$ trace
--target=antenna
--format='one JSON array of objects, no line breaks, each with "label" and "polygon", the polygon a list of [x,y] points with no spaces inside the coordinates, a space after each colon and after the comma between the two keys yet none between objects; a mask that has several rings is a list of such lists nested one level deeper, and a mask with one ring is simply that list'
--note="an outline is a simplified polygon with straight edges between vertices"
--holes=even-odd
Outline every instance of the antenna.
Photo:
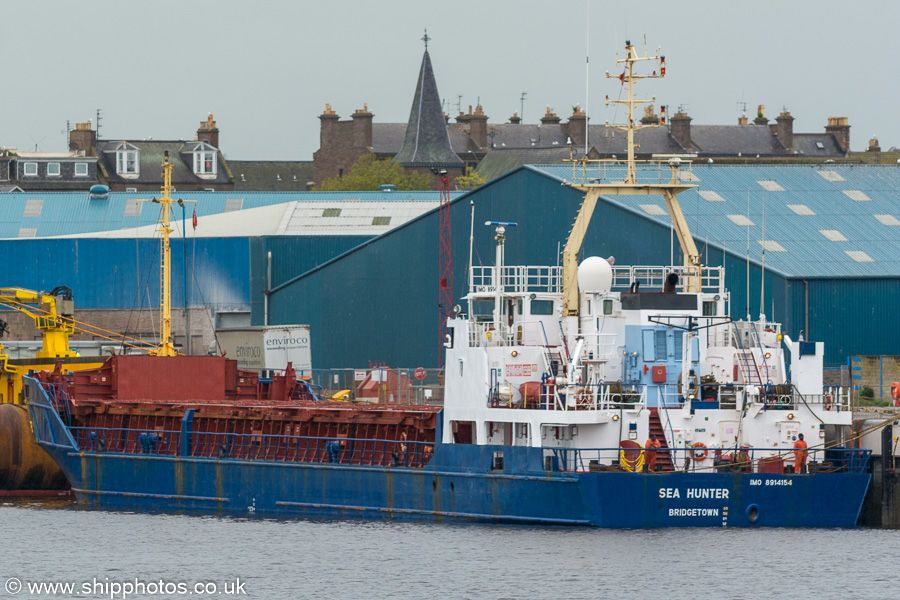
[{"label": "antenna", "polygon": [[586,0],[586,5],[586,77],[585,100],[585,147],[584,154],[587,158],[589,146],[589,61],[589,51],[590,29],[590,0]]},{"label": "antenna", "polygon": [[96,138],[100,140],[100,132],[102,116],[102,109],[97,108],[96,113]]},{"label": "antenna", "polygon": [[522,124],[523,123],[525,122],[524,117],[524,102],[527,94],[524,90],[521,94],[520,101],[520,112],[519,116],[521,120]]},{"label": "antenna", "polygon": [[765,265],[766,235],[766,208],[767,192],[764,192],[763,202],[762,225],[762,235],[763,241],[761,275],[761,289],[760,312],[760,321],[765,322],[764,307]]},{"label": "antenna", "polygon": [[460,114],[462,113],[461,106],[462,108],[462,97],[464,97],[460,94],[458,94],[458,101],[456,105],[457,109],[457,113]]}]

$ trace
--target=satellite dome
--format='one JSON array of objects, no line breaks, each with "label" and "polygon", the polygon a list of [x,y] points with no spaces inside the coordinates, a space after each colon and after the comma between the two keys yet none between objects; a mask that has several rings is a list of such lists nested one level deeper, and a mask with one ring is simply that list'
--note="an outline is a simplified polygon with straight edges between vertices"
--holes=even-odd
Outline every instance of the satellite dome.
[{"label": "satellite dome", "polygon": [[610,292],[612,281],[612,268],[608,260],[600,257],[593,256],[586,259],[579,265],[577,275],[578,285],[582,292],[604,294]]}]

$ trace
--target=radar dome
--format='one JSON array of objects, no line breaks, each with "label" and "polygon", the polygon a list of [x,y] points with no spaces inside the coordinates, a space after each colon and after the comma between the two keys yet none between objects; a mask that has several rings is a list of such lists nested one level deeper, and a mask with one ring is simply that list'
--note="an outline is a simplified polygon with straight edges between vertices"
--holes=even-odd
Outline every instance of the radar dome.
[{"label": "radar dome", "polygon": [[603,258],[594,256],[586,259],[579,265],[577,275],[578,284],[581,291],[587,293],[595,293],[604,294],[610,292],[612,281],[612,268],[608,260]]}]

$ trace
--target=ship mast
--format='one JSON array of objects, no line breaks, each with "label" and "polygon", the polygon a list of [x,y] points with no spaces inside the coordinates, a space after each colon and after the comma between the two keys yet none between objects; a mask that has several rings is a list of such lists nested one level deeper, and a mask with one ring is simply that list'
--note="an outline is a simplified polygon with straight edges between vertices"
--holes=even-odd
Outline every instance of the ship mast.
[{"label": "ship mast", "polygon": [[149,351],[150,355],[161,356],[176,356],[177,352],[173,342],[171,322],[171,260],[170,235],[173,230],[170,225],[171,204],[175,202],[183,206],[183,200],[176,200],[171,197],[171,175],[173,166],[170,160],[168,151],[166,149],[162,165],[163,169],[163,178],[162,195],[159,199],[155,198],[149,201],[160,204],[159,231],[161,235],[160,268],[160,343],[156,348]]},{"label": "ship mast", "polygon": [[[578,317],[577,258],[600,193],[610,195],[662,195],[664,199],[683,252],[686,271],[684,290],[690,292],[700,292],[700,257],[676,197],[678,193],[696,187],[690,183],[690,163],[677,157],[653,161],[636,161],[635,150],[638,146],[634,140],[634,132],[643,128],[661,126],[657,124],[636,124],[633,111],[637,105],[655,102],[655,98],[648,100],[634,100],[634,85],[639,80],[665,77],[665,57],[658,54],[649,57],[645,47],[644,56],[640,56],[630,41],[626,41],[625,57],[616,59],[617,64],[624,64],[624,71],[619,75],[606,74],[608,78],[619,79],[623,86],[627,85],[627,100],[606,100],[606,104],[624,104],[627,108],[627,124],[611,126],[627,132],[627,160],[623,171],[621,163],[616,160],[588,161],[587,156],[573,165],[573,181],[566,184],[584,192],[585,196],[566,244],[563,255],[564,316]],[[635,75],[634,64],[643,61],[658,61],[658,69],[650,75]],[[672,171],[666,174],[666,167]]]}]

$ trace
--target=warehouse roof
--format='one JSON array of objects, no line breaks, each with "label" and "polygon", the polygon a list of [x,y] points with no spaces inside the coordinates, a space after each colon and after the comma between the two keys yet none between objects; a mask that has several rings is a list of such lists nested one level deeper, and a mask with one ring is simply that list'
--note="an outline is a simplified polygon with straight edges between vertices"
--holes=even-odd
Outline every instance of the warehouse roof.
[{"label": "warehouse roof", "polygon": [[[205,223],[208,216],[238,213],[231,218],[216,219],[211,227],[200,235],[252,236],[261,235],[260,231],[298,235],[376,235],[440,204],[440,193],[436,191],[389,192],[177,192],[173,197],[185,200],[184,216],[179,206],[174,206],[173,221],[190,220],[195,207],[200,223]],[[18,193],[0,193],[0,238],[25,238],[75,235],[147,227],[152,231],[159,217],[158,204],[138,201],[154,196],[147,192],[132,193],[112,192],[104,199],[91,199],[87,193]],[[249,214],[246,210],[283,204],[280,209]],[[451,198],[462,194],[454,191]],[[143,235],[139,230],[131,235]]]},{"label": "warehouse roof", "polygon": [[[790,277],[872,277],[900,275],[900,170],[897,166],[820,164],[816,165],[701,165],[692,167],[693,179],[698,187],[678,195],[682,210],[700,252],[706,243],[740,256],[746,256],[749,236],[751,258],[760,261],[765,248],[765,266]],[[606,201],[622,206],[649,219],[669,224],[670,220],[662,196],[605,196]],[[572,180],[572,167],[560,165],[526,166],[558,180]]]}]

